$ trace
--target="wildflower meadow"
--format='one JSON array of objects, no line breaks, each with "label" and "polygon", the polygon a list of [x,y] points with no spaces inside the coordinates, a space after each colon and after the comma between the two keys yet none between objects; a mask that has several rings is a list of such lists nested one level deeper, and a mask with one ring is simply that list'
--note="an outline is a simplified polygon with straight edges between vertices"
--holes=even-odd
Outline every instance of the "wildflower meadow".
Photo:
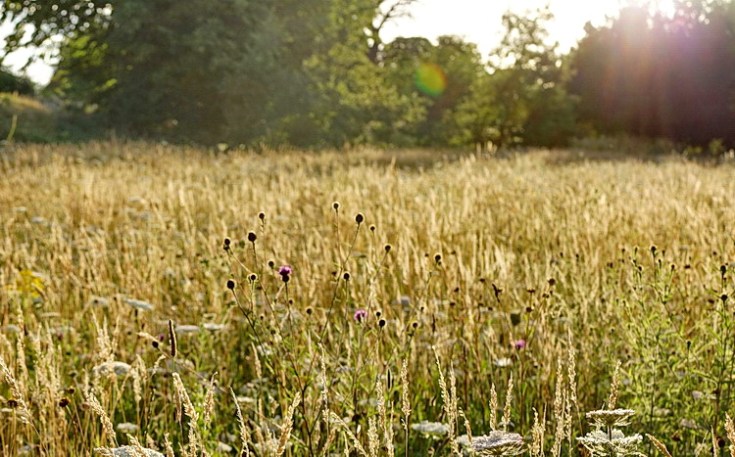
[{"label": "wildflower meadow", "polygon": [[496,155],[370,149],[349,152],[239,151],[220,152],[147,143],[104,142],[73,146],[13,146],[0,152],[0,454],[4,456],[459,456],[735,456],[735,377],[735,167],[729,163],[695,162],[672,156],[651,160],[601,157],[572,151],[531,151]]}]

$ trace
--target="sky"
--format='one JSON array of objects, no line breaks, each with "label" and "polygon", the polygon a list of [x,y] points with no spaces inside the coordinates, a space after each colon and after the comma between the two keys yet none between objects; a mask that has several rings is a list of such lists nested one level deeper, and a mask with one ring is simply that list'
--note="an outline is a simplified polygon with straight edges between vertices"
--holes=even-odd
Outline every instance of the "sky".
[{"label": "sky", "polygon": [[[383,42],[389,42],[397,36],[422,36],[432,39],[442,35],[455,35],[477,44],[483,56],[487,57],[491,51],[500,42],[503,33],[501,17],[506,10],[520,13],[536,9],[548,4],[555,18],[548,26],[551,40],[559,43],[560,51],[565,52],[575,45],[584,34],[584,26],[588,21],[595,25],[604,24],[607,17],[615,16],[622,6],[636,2],[636,0],[419,0],[409,9],[410,16],[400,17],[386,25],[382,36]],[[32,80],[40,84],[47,83],[53,72],[52,66],[44,62],[37,62],[28,67],[28,73]],[[7,58],[6,63],[16,70],[25,62],[32,51],[22,50]],[[672,0],[651,0],[647,2],[664,11],[671,8]],[[0,36],[4,35],[3,31],[4,27],[0,27]]]},{"label": "sky", "polygon": [[633,4],[649,4],[654,8],[666,12],[672,10],[673,0],[652,0],[648,1],[624,0],[419,0],[412,7],[409,17],[403,17],[387,25],[382,38],[386,43],[398,36],[422,36],[432,39],[442,35],[456,35],[477,44],[483,56],[487,56],[500,42],[504,31],[502,27],[501,18],[504,12],[509,11],[520,13],[536,10],[548,4],[555,20],[548,24],[551,40],[559,43],[560,51],[565,52],[572,48],[584,34],[584,26],[588,22],[598,26],[604,24],[608,17],[615,17],[622,7]]}]

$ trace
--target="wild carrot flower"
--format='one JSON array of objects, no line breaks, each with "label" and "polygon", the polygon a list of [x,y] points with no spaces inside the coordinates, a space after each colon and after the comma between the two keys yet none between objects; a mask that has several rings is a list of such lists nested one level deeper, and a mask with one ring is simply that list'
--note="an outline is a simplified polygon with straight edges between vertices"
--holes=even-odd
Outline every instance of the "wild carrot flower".
[{"label": "wild carrot flower", "polygon": [[450,428],[446,424],[434,422],[423,421],[415,424],[411,424],[411,429],[426,435],[440,437],[448,434]]},{"label": "wild carrot flower", "polygon": [[471,439],[466,435],[460,436],[457,441],[464,447],[470,449],[480,456],[512,456],[522,454],[524,446],[523,438],[519,434],[500,431],[492,431],[487,435],[472,437]]}]

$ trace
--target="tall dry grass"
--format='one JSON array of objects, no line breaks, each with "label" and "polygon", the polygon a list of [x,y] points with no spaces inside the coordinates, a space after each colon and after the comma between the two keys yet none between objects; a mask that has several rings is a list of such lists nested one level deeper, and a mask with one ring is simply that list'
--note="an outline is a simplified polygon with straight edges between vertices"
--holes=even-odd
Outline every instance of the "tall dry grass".
[{"label": "tall dry grass", "polygon": [[[474,450],[483,455],[588,455],[583,443],[599,445],[603,452],[669,452],[673,455],[725,455],[729,444],[735,340],[733,317],[735,170],[671,160],[662,162],[558,160],[554,153],[540,152],[497,158],[451,155],[442,160],[418,151],[301,154],[288,152],[210,154],[205,151],[144,144],[102,143],[76,147],[22,147],[4,156],[0,170],[0,448],[3,455],[215,455],[448,455]],[[604,407],[636,410],[623,434],[615,423],[601,433],[584,413]]]}]

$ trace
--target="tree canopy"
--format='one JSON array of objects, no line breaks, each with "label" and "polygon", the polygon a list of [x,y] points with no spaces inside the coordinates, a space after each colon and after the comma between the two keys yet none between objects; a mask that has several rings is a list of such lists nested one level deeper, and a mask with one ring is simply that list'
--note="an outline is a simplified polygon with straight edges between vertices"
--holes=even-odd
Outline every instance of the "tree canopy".
[{"label": "tree canopy", "polygon": [[678,1],[675,15],[666,17],[643,8],[627,8],[603,26],[586,28],[586,35],[570,53],[562,55],[545,28],[552,16],[547,9],[520,15],[509,13],[503,16],[504,38],[490,56],[482,56],[473,44],[448,35],[433,41],[420,37],[400,37],[386,43],[381,36],[387,23],[407,13],[414,0],[284,0],[276,2],[249,0],[155,0],[96,1],[4,0],[0,18],[14,28],[7,40],[6,53],[27,45],[44,46],[59,39],[57,69],[46,91],[64,101],[69,110],[94,121],[100,131],[113,131],[120,135],[183,142],[313,146],[318,147],[363,144],[442,146],[479,144],[561,146],[578,134],[619,132],[652,137],[663,136],[686,142],[705,143],[715,138],[735,144],[735,109],[732,103],[735,87],[735,8],[729,0]]}]

